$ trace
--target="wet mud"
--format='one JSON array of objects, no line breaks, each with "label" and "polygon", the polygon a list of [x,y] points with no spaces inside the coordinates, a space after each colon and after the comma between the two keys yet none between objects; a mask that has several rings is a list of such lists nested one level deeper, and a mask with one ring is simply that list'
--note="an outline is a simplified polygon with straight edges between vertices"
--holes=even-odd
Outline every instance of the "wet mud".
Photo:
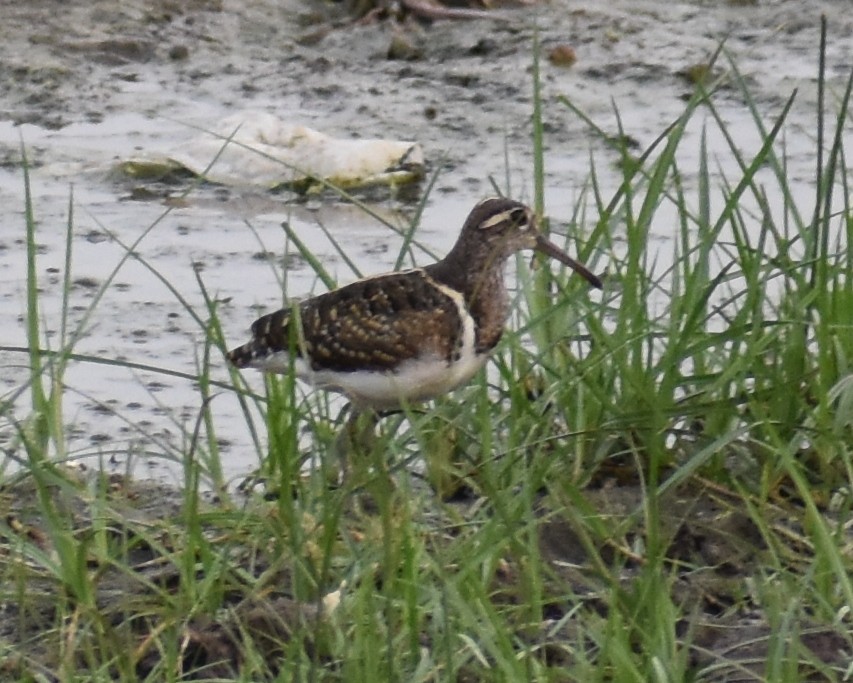
[{"label": "wet mud", "polygon": [[[284,297],[270,264],[287,267],[287,298],[321,290],[311,270],[285,251],[283,222],[287,220],[341,283],[354,278],[317,226],[325,225],[365,275],[391,268],[400,239],[380,223],[334,196],[298,201],[257,188],[202,186],[183,196],[188,188],[125,178],[114,171],[120,160],[152,151],[165,152],[235,111],[262,110],[340,136],[415,139],[424,146],[429,174],[438,173],[417,238],[435,254],[447,251],[471,205],[498,185],[511,196],[532,199],[532,71],[534,35],[540,43],[546,155],[546,204],[557,230],[568,220],[588,178],[591,153],[604,195],[618,186],[617,154],[594,138],[559,98],[567,98],[607,131],[617,133],[616,107],[626,135],[643,149],[680,113],[702,67],[726,39],[717,69],[726,70],[731,55],[761,111],[771,119],[796,87],[799,93],[788,120],[788,162],[792,178],[802,178],[802,202],[811,200],[819,15],[825,11],[829,23],[828,88],[840,88],[849,66],[853,20],[841,3],[782,1],[756,3],[548,2],[493,10],[494,19],[429,22],[413,16],[354,22],[342,3],[188,1],[91,2],[2,4],[0,53],[0,314],[4,318],[3,349],[25,347],[24,212],[21,143],[28,157],[38,232],[41,303],[48,344],[58,335],[69,203],[74,199],[71,322],[77,322],[115,268],[119,267],[75,349],[79,354],[196,374],[204,331],[175,293],[203,320],[206,314],[199,281],[221,301],[218,310],[228,340],[241,339],[257,312],[277,307]],[[177,456],[202,404],[194,383],[150,371],[79,363],[67,375],[66,417],[75,457],[108,460],[158,471],[157,452]],[[229,474],[239,475],[258,463],[236,402],[224,395],[212,402]],[[758,138],[741,97],[733,87],[717,96],[718,111],[730,120],[746,151],[758,147]],[[374,208],[402,227],[419,197],[419,190],[404,196],[378,192],[365,198]],[[3,388],[9,392],[26,380],[26,357],[19,351],[2,350]],[[651,248],[663,262],[672,249],[672,225],[653,225]],[[684,184],[691,184],[691,142],[697,145],[703,117],[698,117],[685,137]],[[222,358],[214,358],[212,377],[227,381]],[[140,259],[125,259],[131,246]],[[607,268],[603,253],[595,266]]]}]

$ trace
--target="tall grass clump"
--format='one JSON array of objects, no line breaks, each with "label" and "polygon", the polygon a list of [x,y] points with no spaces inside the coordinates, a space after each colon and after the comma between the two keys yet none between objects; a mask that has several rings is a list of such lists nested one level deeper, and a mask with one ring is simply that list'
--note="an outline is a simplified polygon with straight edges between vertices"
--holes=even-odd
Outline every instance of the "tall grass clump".
[{"label": "tall grass clump", "polygon": [[[571,410],[575,429],[594,435],[586,456],[600,455],[601,441],[616,434],[644,459],[656,485],[660,467],[678,465],[677,454],[720,439],[753,452],[750,470],[762,499],[772,495],[784,479],[795,476],[790,458],[796,456],[827,494],[848,481],[849,459],[836,406],[849,371],[849,248],[849,209],[846,174],[837,161],[843,156],[842,135],[845,125],[850,81],[842,96],[828,157],[817,156],[814,210],[807,220],[796,204],[786,176],[785,145],[780,135],[794,95],[767,126],[732,63],[730,73],[752,115],[761,146],[749,158],[736,146],[711,94],[700,88],[682,116],[656,144],[662,149],[655,157],[651,149],[625,168],[624,184],[608,203],[597,202],[599,221],[593,235],[611,255],[608,265],[613,286],[595,315],[585,318],[592,336],[576,357],[576,371],[584,388],[583,411]],[[699,107],[709,118],[700,135],[698,181],[693,200],[682,186],[676,153],[687,125]],[[656,213],[668,205],[676,210],[674,263],[661,266],[648,246]],[[734,182],[718,173],[720,197],[711,197],[714,181],[707,142],[706,125],[716,126],[741,174]],[[720,444],[702,465],[720,476],[726,475],[728,450]],[[825,118],[820,111],[818,130],[823,141]],[[568,395],[563,404],[568,413],[576,401]],[[759,171],[769,171],[771,178],[757,181]],[[593,168],[593,194],[600,197]]]},{"label": "tall grass clump", "polygon": [[[38,219],[25,147],[21,145],[26,271],[25,348],[3,347],[5,353],[27,354],[29,378],[4,398],[0,408],[5,441],[2,504],[0,582],[4,612],[0,643],[5,675],[21,680],[78,680],[78,676],[136,681],[151,644],[140,643],[136,629],[144,622],[173,635],[176,644],[178,629],[203,610],[211,611],[222,602],[226,550],[211,551],[199,499],[203,481],[227,502],[209,409],[212,388],[232,387],[210,379],[211,349],[215,349],[218,363],[222,344],[214,302],[198,279],[205,309],[198,313],[135,249],[169,212],[143,230],[130,245],[110,233],[125,252],[85,306],[72,313],[74,202],[70,193],[65,238],[65,256],[58,318],[50,319],[58,334],[45,327],[42,285],[38,278]],[[78,363],[111,365],[132,371],[141,370],[197,383],[200,395],[198,420],[185,431],[185,451],[175,455],[164,445],[158,456],[183,466],[182,488],[163,490],[157,485],[137,485],[122,477],[86,467],[92,462],[103,463],[102,453],[73,452],[69,447],[62,401],[70,390],[91,396],[92,389],[67,386],[67,368]],[[90,356],[76,351],[77,344],[90,330],[91,322],[112,282],[130,257],[144,265],[168,287],[205,333],[197,376],[124,360]],[[165,573],[178,578],[182,589],[177,595],[140,571],[146,556],[176,569]],[[177,515],[158,531],[144,518],[152,512],[157,518],[171,512]],[[21,418],[19,408],[28,395],[29,411]],[[172,648],[172,662],[180,660],[180,650]],[[146,428],[128,422],[142,435]],[[101,396],[91,399],[104,408]],[[168,536],[181,539],[174,546]],[[133,453],[118,453],[129,460]]]},{"label": "tall grass clump", "polygon": [[[788,176],[785,123],[796,92],[766,121],[733,60],[728,62],[726,82],[699,86],[682,114],[646,149],[634,156],[617,110],[615,131],[607,133],[563,97],[560,102],[615,154],[624,177],[612,195],[602,186],[595,159],[591,158],[590,195],[581,199],[576,213],[581,221],[592,208],[597,220],[591,233],[579,236],[591,253],[606,256],[607,282],[600,305],[575,304],[572,313],[556,306],[552,317],[580,318],[581,336],[548,335],[552,328],[528,322],[541,372],[550,376],[548,407],[564,426],[568,454],[548,469],[549,503],[604,565],[609,555],[601,549],[621,539],[621,561],[611,565],[607,623],[587,632],[600,649],[594,663],[618,680],[683,680],[690,670],[680,629],[705,622],[670,597],[686,571],[709,571],[695,560],[709,531],[694,536],[689,530],[697,523],[681,505],[692,498],[692,514],[712,514],[702,497],[713,491],[716,522],[742,514],[740,533],[749,528],[750,554],[765,550],[769,585],[808,576],[807,589],[792,591],[785,603],[766,594],[757,600],[773,628],[789,619],[831,624],[848,619],[853,600],[848,520],[851,508],[850,355],[850,204],[844,144],[853,74],[838,94],[834,115],[825,112],[825,67],[821,59],[813,196],[806,206]],[[605,524],[578,492],[578,485],[601,487],[602,477],[612,486],[629,478],[642,489],[642,499],[631,499],[618,524]],[[772,652],[762,647],[759,669],[775,680],[800,680],[803,649],[796,634]],[[741,100],[758,143],[749,154],[739,148],[717,100],[720,93]],[[688,128],[698,129],[698,168],[682,169],[678,160]],[[675,246],[671,263],[651,248],[655,232],[669,229]],[[535,278],[527,295],[534,314],[551,317]],[[633,582],[615,581],[617,575],[638,560],[642,566]],[[709,150],[710,129],[727,147]],[[792,542],[805,551],[792,564]],[[716,158],[732,162],[715,168]]]}]

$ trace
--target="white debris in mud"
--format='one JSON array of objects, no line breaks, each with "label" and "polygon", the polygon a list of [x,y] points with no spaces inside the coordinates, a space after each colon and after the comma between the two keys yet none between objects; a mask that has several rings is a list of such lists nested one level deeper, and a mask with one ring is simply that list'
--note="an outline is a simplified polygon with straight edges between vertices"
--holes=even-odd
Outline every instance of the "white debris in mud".
[{"label": "white debris in mud", "polygon": [[272,188],[283,186],[298,186],[303,190],[328,183],[341,188],[405,184],[423,177],[424,159],[422,146],[416,142],[380,139],[353,139],[335,138],[308,127],[284,121],[272,114],[261,112],[245,112],[228,116],[196,137],[159,157],[136,159],[125,161],[122,166],[128,173],[145,175],[144,170],[149,164],[159,168],[171,161],[211,182],[232,186]]}]

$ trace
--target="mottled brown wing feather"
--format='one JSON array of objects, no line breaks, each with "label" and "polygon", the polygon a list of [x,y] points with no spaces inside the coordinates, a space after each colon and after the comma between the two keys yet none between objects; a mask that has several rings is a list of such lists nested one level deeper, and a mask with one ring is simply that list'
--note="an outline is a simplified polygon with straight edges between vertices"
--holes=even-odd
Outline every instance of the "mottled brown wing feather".
[{"label": "mottled brown wing feather", "polygon": [[[305,301],[299,307],[304,347],[298,351],[309,356],[314,370],[331,370],[344,372],[360,370],[389,371],[404,361],[429,354],[448,360],[458,357],[461,345],[462,323],[457,306],[451,297],[443,291],[420,269],[368,278]],[[290,349],[291,309],[283,309],[259,319],[253,326],[253,349],[245,352],[257,356]],[[241,365],[239,357],[234,357],[246,346],[232,352],[231,359],[237,366]]]},{"label": "mottled brown wing feather", "polygon": [[306,302],[301,311],[305,345],[315,370],[324,369],[339,371],[370,370],[384,371],[391,370],[401,362],[423,355],[432,355],[449,360],[457,354],[460,342],[461,322],[457,307],[453,300],[420,270],[365,279]]},{"label": "mottled brown wing feather", "polygon": [[291,316],[291,309],[281,309],[273,313],[262,316],[251,325],[252,339],[247,343],[228,351],[227,357],[230,363],[239,368],[247,367],[256,361],[279,351],[285,351],[289,349],[289,324]]}]

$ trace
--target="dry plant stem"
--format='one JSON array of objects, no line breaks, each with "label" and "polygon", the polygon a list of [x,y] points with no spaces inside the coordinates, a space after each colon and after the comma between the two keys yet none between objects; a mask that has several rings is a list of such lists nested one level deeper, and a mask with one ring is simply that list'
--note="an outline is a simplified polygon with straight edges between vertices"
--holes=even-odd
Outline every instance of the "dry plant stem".
[{"label": "dry plant stem", "polygon": [[477,19],[490,19],[502,21],[509,21],[506,17],[494,14],[493,12],[484,10],[449,8],[430,0],[401,0],[401,5],[406,9],[416,15],[423,18],[436,20],[439,19],[460,20]]},{"label": "dry plant stem", "polygon": [[[400,0],[399,4],[400,8],[407,11],[420,18],[431,20],[464,20],[487,19],[499,21],[510,21],[507,17],[497,15],[493,12],[484,10],[451,8],[446,7],[431,0]],[[380,5],[371,10],[356,23],[363,24],[371,22],[378,18],[380,14],[391,9],[386,5]]]}]

